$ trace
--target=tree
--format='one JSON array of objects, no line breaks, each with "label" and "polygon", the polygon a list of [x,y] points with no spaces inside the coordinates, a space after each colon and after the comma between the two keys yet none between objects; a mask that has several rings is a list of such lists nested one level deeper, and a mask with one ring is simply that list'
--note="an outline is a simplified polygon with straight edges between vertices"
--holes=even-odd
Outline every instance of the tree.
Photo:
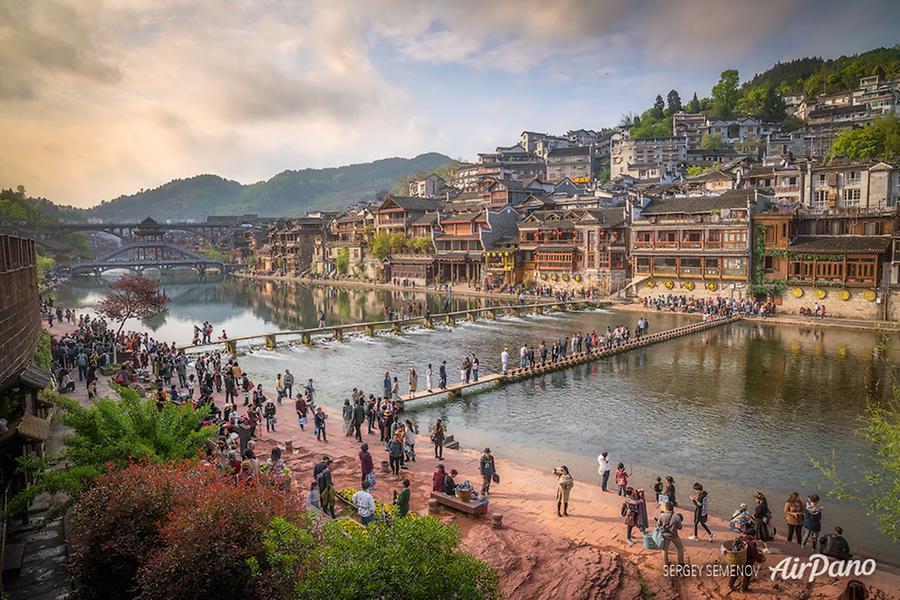
[{"label": "tree", "polygon": [[56,262],[54,258],[37,254],[36,257],[37,280],[39,285],[43,283],[47,275],[55,268]]},{"label": "tree", "polygon": [[738,70],[730,69],[722,72],[719,81],[712,87],[713,108],[717,116],[722,117],[728,117],[732,116],[740,95],[738,90],[739,80]]},{"label": "tree", "polygon": [[722,136],[718,134],[708,134],[704,133],[700,142],[700,148],[704,150],[719,150],[723,147]]},{"label": "tree", "polygon": [[700,102],[698,99],[696,92],[693,93],[692,99],[688,103],[686,107],[686,111],[690,113],[696,113],[700,112],[701,108]]},{"label": "tree", "polygon": [[344,275],[348,272],[350,259],[350,253],[348,248],[342,246],[338,251],[335,261],[335,266],[339,274]]},{"label": "tree", "polygon": [[658,119],[663,119],[664,115],[665,104],[661,96],[662,95],[657,95],[651,110],[651,114],[653,118]]},{"label": "tree", "polygon": [[821,461],[813,457],[812,462],[835,487],[829,495],[859,503],[876,520],[879,531],[896,543],[900,538],[900,379],[894,365],[889,359],[890,339],[884,335],[879,345],[879,355],[890,371],[891,395],[886,399],[871,397],[867,400],[866,411],[860,419],[860,427],[856,434],[866,440],[874,452],[874,460],[863,474],[867,485],[862,485],[846,481],[843,474],[839,473],[833,459],[829,461]]},{"label": "tree", "polygon": [[874,120],[872,124],[860,129],[855,129],[844,131],[834,140],[830,153],[835,156],[845,156],[854,160],[878,159],[889,160],[900,153],[900,121],[896,115],[888,114],[884,116]]},{"label": "tree", "polygon": [[682,102],[679,93],[673,89],[669,91],[667,96],[668,110],[670,115],[674,114],[682,110]]},{"label": "tree", "polygon": [[121,332],[126,321],[131,318],[145,318],[153,315],[161,311],[168,301],[167,297],[159,291],[158,283],[141,275],[129,274],[123,276],[109,285],[110,293],[101,300],[98,306],[98,313],[114,321],[121,321],[117,333]]},{"label": "tree", "polygon": [[14,497],[9,506],[7,514],[14,514],[24,509],[38,496],[45,493],[51,496],[61,493],[69,497],[49,512],[47,519],[51,520],[72,504],[79,494],[111,466],[121,468],[133,460],[143,460],[157,464],[180,459],[193,458],[216,431],[211,427],[201,427],[209,412],[206,407],[195,410],[189,402],[181,406],[168,402],[159,408],[153,399],[140,397],[134,390],[114,385],[120,398],[116,400],[104,397],[99,399],[89,408],[83,407],[75,401],[55,394],[53,400],[63,411],[62,423],[73,430],[65,439],[62,451],[54,457],[25,461],[23,466],[34,473],[34,483]]}]

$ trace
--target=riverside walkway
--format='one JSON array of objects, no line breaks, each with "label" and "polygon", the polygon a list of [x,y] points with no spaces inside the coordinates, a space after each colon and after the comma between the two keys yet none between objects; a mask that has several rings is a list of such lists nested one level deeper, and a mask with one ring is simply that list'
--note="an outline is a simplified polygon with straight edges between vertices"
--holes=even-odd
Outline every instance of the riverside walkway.
[{"label": "riverside walkway", "polygon": [[533,368],[528,367],[511,369],[505,373],[494,373],[480,376],[477,381],[463,382],[449,385],[444,389],[403,394],[401,398],[404,403],[432,398],[442,395],[460,396],[464,390],[493,383],[500,385],[530,378],[623,353],[639,348],[704,331],[740,320],[739,316],[727,318],[723,317],[679,327],[651,334],[647,334],[611,348],[595,348],[590,353],[582,352],[567,355],[562,359],[552,363],[538,364]]},{"label": "riverside walkway", "polygon": [[537,303],[500,305],[443,313],[401,319],[342,324],[288,331],[256,334],[216,340],[211,343],[179,346],[186,351],[206,351],[223,346],[227,352],[233,356],[237,354],[238,342],[250,342],[254,340],[263,340],[268,349],[276,348],[279,338],[289,338],[307,345],[313,345],[313,335],[329,335],[340,342],[347,333],[364,333],[372,337],[380,330],[390,330],[399,334],[404,327],[421,326],[431,329],[437,323],[444,323],[451,326],[462,320],[474,321],[481,317],[493,319],[506,315],[539,314],[586,308],[600,308],[608,306],[608,303],[591,300],[573,300],[571,301],[556,301]]}]

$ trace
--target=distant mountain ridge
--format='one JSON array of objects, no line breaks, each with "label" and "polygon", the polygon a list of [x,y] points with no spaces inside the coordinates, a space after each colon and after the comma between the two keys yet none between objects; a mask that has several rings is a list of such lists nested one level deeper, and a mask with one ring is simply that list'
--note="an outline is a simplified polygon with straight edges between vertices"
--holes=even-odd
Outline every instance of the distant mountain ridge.
[{"label": "distant mountain ridge", "polygon": [[428,173],[452,163],[451,157],[438,153],[426,153],[409,159],[396,157],[332,168],[293,170],[283,171],[268,180],[246,185],[216,175],[206,174],[171,181],[159,187],[107,201],[85,211],[86,218],[97,218],[107,221],[139,221],[148,216],[158,219],[191,219],[200,220],[210,215],[228,215],[254,213],[264,216],[293,216],[316,210],[340,210],[360,200],[374,197],[375,192],[395,187],[400,179],[414,176],[418,172]]}]

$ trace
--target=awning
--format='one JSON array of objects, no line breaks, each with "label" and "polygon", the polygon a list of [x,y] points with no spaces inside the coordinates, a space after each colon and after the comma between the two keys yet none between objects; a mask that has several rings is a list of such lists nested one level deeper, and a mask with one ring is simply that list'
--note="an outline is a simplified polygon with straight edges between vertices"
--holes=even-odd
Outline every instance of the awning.
[{"label": "awning", "polygon": [[51,425],[49,419],[44,419],[31,415],[24,415],[17,427],[17,432],[21,435],[30,439],[42,442],[47,441],[50,436],[50,429]]}]

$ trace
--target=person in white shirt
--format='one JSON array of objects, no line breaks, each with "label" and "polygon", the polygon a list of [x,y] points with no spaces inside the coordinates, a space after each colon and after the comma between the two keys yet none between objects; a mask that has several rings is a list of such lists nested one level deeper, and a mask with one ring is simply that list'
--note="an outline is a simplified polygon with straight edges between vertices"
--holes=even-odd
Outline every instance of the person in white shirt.
[{"label": "person in white shirt", "polygon": [[363,489],[354,493],[350,501],[357,507],[358,514],[362,525],[366,526],[374,520],[375,506],[375,501],[372,495],[367,491],[370,486],[369,482],[365,481],[362,485]]},{"label": "person in white shirt", "polygon": [[505,373],[508,371],[509,363],[509,353],[507,348],[503,348],[505,349],[501,353],[501,364],[502,372]]},{"label": "person in white shirt", "polygon": [[601,477],[601,490],[605,492],[609,491],[607,487],[611,468],[608,458],[608,451],[604,451],[598,456],[597,460],[599,464],[598,472]]},{"label": "person in white shirt", "polygon": [[519,364],[520,368],[525,368],[527,361],[527,354],[528,350],[526,345],[524,343],[519,350],[520,357],[519,358]]}]

